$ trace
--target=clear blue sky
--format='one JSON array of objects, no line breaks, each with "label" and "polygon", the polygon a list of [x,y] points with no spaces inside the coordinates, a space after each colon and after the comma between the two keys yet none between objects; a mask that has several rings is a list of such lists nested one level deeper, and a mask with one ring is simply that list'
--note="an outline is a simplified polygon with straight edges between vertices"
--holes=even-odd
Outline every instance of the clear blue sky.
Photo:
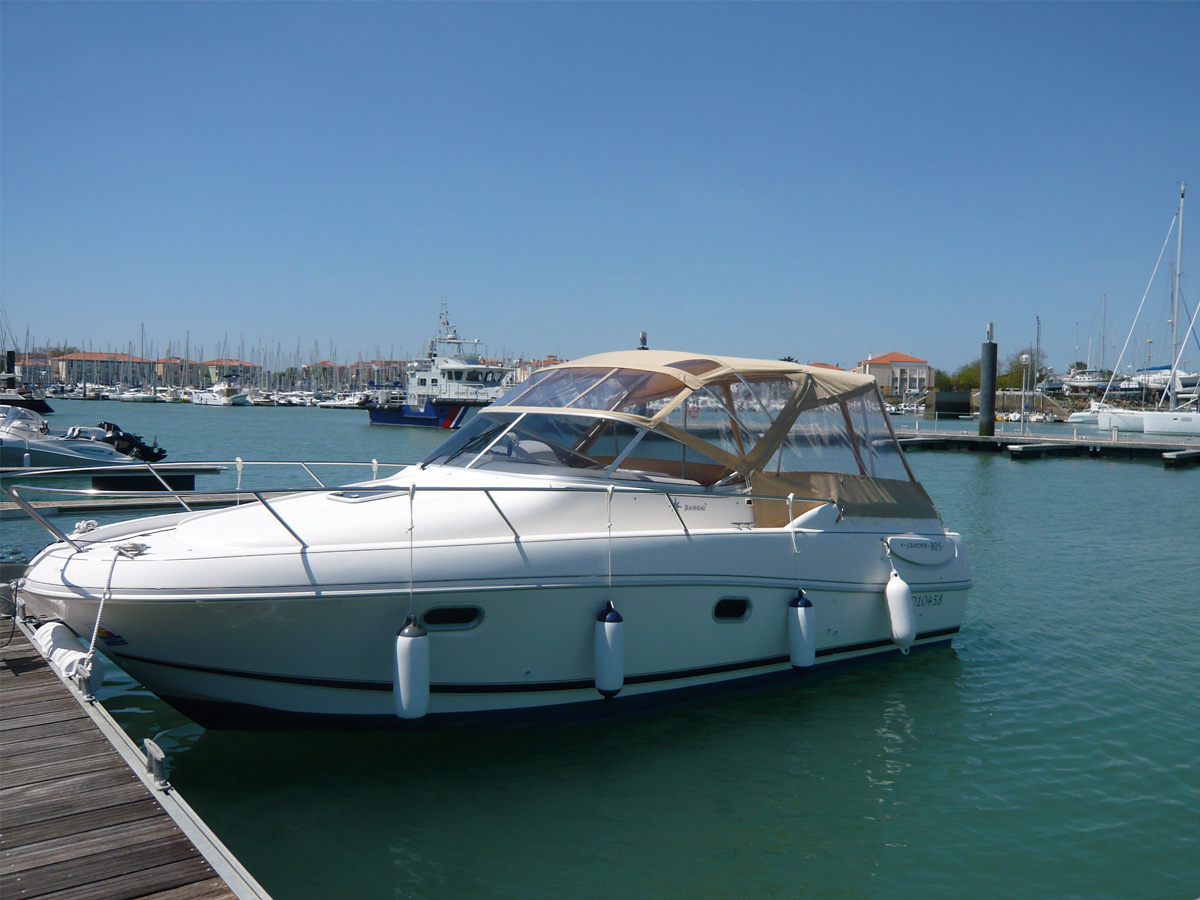
[{"label": "clear blue sky", "polygon": [[[0,300],[8,338],[138,351],[143,327],[158,356],[189,338],[208,357],[260,345],[353,359],[417,353],[434,330],[443,297],[462,332],[510,354],[575,356],[632,346],[643,329],[654,347],[843,364],[898,349],[950,370],[978,356],[986,322],[994,320],[1002,357],[1034,341],[1037,315],[1050,363],[1063,370],[1078,344],[1098,355],[1101,298],[1106,292],[1109,341],[1124,341],[1187,179],[1194,199],[1185,233],[1184,298],[1194,307],[1200,188],[1200,4],[564,3],[5,3],[0,9]],[[1135,344],[1164,319],[1170,245]]]}]

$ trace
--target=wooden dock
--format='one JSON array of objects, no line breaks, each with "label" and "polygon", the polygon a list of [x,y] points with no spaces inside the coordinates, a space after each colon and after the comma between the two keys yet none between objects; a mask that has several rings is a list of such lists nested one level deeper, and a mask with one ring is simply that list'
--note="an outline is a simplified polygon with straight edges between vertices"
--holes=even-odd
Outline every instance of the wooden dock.
[{"label": "wooden dock", "polygon": [[98,703],[90,704],[57,675],[31,643],[22,623],[0,619],[0,645],[12,626],[12,636],[0,652],[0,894],[6,900],[41,898],[92,900],[228,900],[232,898],[269,900],[268,896],[170,786],[156,781],[145,770],[145,757]]},{"label": "wooden dock", "polygon": [[994,436],[982,436],[965,432],[931,432],[897,431],[897,437],[904,450],[928,449],[991,453],[1007,453],[1012,460],[1029,460],[1047,457],[1076,457],[1157,461],[1170,470],[1200,464],[1200,443],[1189,443],[1115,437],[1104,435],[1072,436],[998,434]]}]

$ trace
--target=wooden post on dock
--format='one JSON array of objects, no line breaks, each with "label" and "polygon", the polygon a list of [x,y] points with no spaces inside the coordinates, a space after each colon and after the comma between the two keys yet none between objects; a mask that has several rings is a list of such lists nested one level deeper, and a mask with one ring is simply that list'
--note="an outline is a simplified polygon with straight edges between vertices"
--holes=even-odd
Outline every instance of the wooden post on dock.
[{"label": "wooden post on dock", "polygon": [[993,323],[988,322],[985,341],[982,345],[980,375],[979,424],[979,435],[991,437],[995,435],[995,401],[997,362],[997,346],[993,340]]}]

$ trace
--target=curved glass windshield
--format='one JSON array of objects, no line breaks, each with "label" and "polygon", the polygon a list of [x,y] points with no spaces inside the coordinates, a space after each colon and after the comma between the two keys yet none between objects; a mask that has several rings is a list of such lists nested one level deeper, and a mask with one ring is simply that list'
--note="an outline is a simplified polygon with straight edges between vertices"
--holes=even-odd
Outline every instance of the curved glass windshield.
[{"label": "curved glass windshield", "polygon": [[743,483],[752,469],[776,476],[792,473],[823,472],[897,480],[912,480],[876,391],[848,397],[813,398],[811,384],[791,373],[729,373],[693,390],[669,372],[617,367],[564,367],[540,371],[485,410],[422,463],[509,471],[569,470],[572,475],[639,479],[724,487]]},{"label": "curved glass windshield", "polygon": [[525,382],[498,400],[495,405],[618,411],[647,415],[647,404],[673,397],[687,387],[683,382],[666,373],[616,368],[580,368],[566,367],[546,370],[534,374]]},{"label": "curved glass windshield", "polygon": [[561,469],[564,474],[702,485],[712,484],[731,473],[730,469],[702,453],[663,434],[624,421],[590,416],[508,412],[493,408],[481,412],[422,462],[422,466],[441,465],[475,469],[546,474],[548,469]]}]

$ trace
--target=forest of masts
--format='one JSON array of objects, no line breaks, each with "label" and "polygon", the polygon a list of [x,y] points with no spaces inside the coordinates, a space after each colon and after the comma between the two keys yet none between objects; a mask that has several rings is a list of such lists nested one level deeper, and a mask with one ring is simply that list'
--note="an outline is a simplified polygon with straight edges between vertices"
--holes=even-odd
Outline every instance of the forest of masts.
[{"label": "forest of masts", "polygon": [[[294,350],[284,350],[280,343],[268,347],[263,342],[247,347],[242,339],[234,350],[226,337],[216,343],[214,355],[209,359],[204,344],[192,344],[189,333],[180,344],[168,343],[161,357],[152,343],[146,344],[144,332],[139,346],[130,341],[123,350],[95,350],[90,342],[78,346],[64,342],[57,344],[38,344],[28,332],[20,343],[5,329],[2,350],[15,349],[24,382],[37,386],[64,383],[120,384],[131,387],[203,387],[220,379],[237,379],[242,387],[266,390],[361,390],[369,387],[400,384],[410,358],[402,348],[398,357],[390,346],[385,356],[377,344],[374,359],[364,359],[361,351],[348,361],[339,360],[338,350],[331,343],[323,355],[318,341],[305,348],[298,339]],[[75,355],[79,358],[65,362],[63,358]]]}]

